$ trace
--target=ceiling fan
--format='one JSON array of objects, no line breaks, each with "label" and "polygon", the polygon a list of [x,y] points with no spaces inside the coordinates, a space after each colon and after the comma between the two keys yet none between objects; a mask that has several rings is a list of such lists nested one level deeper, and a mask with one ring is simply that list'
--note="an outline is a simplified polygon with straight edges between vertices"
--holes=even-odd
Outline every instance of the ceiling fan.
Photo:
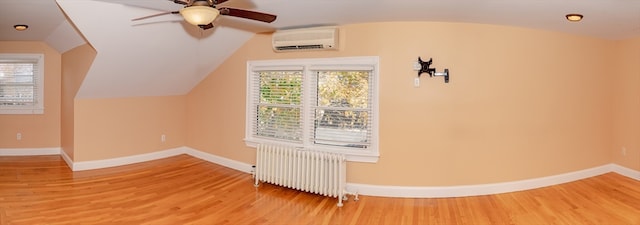
[{"label": "ceiling fan", "polygon": [[231,16],[243,18],[260,21],[268,23],[274,22],[277,16],[275,15],[260,12],[224,7],[218,8],[215,6],[229,0],[168,0],[178,4],[184,5],[186,6],[178,11],[165,12],[133,19],[131,20],[134,21],[141,20],[153,17],[171,14],[181,14],[186,21],[191,24],[199,27],[204,30],[213,28],[213,21],[220,15]]}]

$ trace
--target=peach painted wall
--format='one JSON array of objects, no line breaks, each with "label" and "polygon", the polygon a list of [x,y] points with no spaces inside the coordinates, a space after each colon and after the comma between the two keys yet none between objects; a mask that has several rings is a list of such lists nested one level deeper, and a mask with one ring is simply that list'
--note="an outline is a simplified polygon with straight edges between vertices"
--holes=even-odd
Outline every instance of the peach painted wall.
[{"label": "peach painted wall", "polygon": [[616,56],[617,62],[610,68],[613,73],[609,73],[604,76],[618,78],[615,79],[614,102],[615,113],[613,122],[614,126],[613,134],[614,140],[612,150],[613,162],[625,167],[640,171],[640,38],[637,38],[618,42],[616,48],[617,52]]},{"label": "peach painted wall", "polygon": [[[163,96],[159,97],[139,97],[104,99],[75,99],[75,114],[74,130],[75,136],[74,155],[74,162],[108,159],[149,153],[184,146],[185,140],[186,96]],[[166,142],[161,142],[161,134],[166,135]]]},{"label": "peach painted wall", "polygon": [[96,55],[96,51],[89,45],[85,44],[68,51],[62,54],[62,76],[61,125],[61,142],[62,150],[74,161],[74,103],[76,94],[80,87]]},{"label": "peach painted wall", "polygon": [[[41,148],[60,147],[60,133],[61,71],[61,54],[43,42],[30,42],[0,41],[0,53],[43,53],[45,58],[44,109],[44,114],[24,115],[0,115],[0,148],[30,149],[37,148]],[[16,137],[17,132],[22,134],[22,139],[17,141]]]},{"label": "peach painted wall", "polygon": [[[609,77],[616,56],[612,47],[616,42],[546,31],[490,25],[429,22],[392,22],[348,25],[341,27],[342,51],[275,53],[271,50],[271,38],[269,34],[256,35],[187,95],[187,146],[213,154],[248,163],[255,162],[255,150],[246,146],[244,140],[246,75],[246,60],[357,56],[380,56],[380,158],[378,163],[349,163],[348,182],[380,185],[427,186],[480,184],[511,181],[548,176],[600,166],[611,162],[613,81]],[[432,56],[438,72],[449,67],[452,81],[446,85],[441,77],[432,78],[422,76],[420,88],[413,88],[413,80],[417,74],[411,67],[418,56],[427,59]]]}]

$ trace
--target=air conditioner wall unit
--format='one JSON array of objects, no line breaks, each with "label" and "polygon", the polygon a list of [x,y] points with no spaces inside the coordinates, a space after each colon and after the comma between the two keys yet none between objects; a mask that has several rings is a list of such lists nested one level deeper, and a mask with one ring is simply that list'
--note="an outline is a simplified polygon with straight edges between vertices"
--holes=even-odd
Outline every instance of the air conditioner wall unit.
[{"label": "air conditioner wall unit", "polygon": [[336,27],[316,27],[314,28],[307,28],[295,29],[279,30],[273,33],[272,38],[272,44],[274,51],[279,52],[290,51],[313,50],[338,50],[339,34],[339,29]]}]

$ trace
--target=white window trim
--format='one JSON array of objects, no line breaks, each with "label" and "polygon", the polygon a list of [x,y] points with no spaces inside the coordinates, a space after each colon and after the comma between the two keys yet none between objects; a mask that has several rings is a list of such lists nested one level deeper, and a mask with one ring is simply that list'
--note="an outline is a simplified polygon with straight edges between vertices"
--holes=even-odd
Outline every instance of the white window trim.
[{"label": "white window trim", "polygon": [[[348,161],[361,162],[377,162],[379,158],[379,61],[379,57],[375,56],[367,56],[365,57],[351,57],[329,58],[296,59],[276,60],[268,60],[248,61],[246,71],[247,80],[246,85],[246,103],[245,138],[244,140],[247,146],[254,147],[261,143],[284,144],[316,151],[334,152],[346,154]],[[252,135],[252,130],[250,121],[254,119],[250,111],[254,103],[251,82],[252,84],[252,68],[259,67],[271,67],[290,66],[292,65],[302,65],[304,68],[304,76],[308,74],[311,66],[336,65],[370,65],[374,68],[372,74],[373,78],[373,99],[372,112],[373,112],[371,129],[372,133],[371,145],[365,150],[347,150],[337,147],[308,145],[276,141],[269,139],[258,138]],[[305,95],[310,95],[310,89],[303,89]],[[303,108],[308,108],[307,103],[303,101]],[[302,113],[305,116],[309,113]]]},{"label": "white window trim", "polygon": [[37,79],[37,87],[36,100],[37,104],[33,105],[21,106],[0,106],[0,114],[44,114],[44,82],[45,77],[44,66],[44,54],[0,54],[0,59],[37,59],[38,71],[36,81]]}]

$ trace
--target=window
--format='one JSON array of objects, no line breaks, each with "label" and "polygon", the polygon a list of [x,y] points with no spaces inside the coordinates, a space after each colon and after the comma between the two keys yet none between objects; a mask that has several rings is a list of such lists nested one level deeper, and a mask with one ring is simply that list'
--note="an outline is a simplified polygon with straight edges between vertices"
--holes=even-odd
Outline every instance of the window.
[{"label": "window", "polygon": [[43,114],[43,89],[44,78],[43,73],[44,69],[44,56],[41,54],[0,54],[0,114]]},{"label": "window", "polygon": [[378,106],[377,97],[378,57],[350,57],[344,58],[310,59],[251,61],[247,62],[247,104],[246,141],[248,145],[254,146],[258,143],[269,143],[288,144],[311,150],[346,153],[349,161],[374,162],[378,160]]}]

